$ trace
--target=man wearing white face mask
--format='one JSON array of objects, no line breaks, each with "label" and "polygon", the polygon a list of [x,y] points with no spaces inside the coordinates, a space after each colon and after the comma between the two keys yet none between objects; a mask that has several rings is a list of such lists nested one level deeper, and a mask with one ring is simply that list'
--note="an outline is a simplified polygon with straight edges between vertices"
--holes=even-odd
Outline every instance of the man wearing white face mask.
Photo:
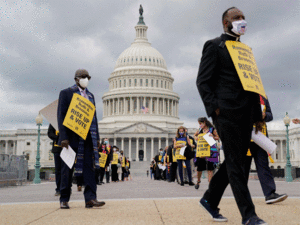
[{"label": "man wearing white face mask", "polygon": [[62,160],[61,171],[61,183],[60,188],[61,192],[60,201],[60,209],[69,209],[69,202],[72,183],[72,174],[75,167],[75,175],[82,180],[85,187],[84,191],[85,203],[86,208],[99,207],[104,205],[106,203],[97,201],[97,188],[95,178],[95,168],[99,168],[99,156],[98,149],[100,145],[100,139],[98,131],[98,126],[97,113],[95,112],[88,134],[85,140],[80,137],[74,132],[63,125],[64,120],[66,115],[74,93],[80,94],[81,95],[90,101],[95,105],[95,100],[93,94],[86,89],[88,81],[91,78],[87,70],[80,69],[75,72],[75,80],[76,84],[68,88],[61,91],[59,97],[57,113],[58,124],[60,136],[59,137],[58,144],[62,147],[66,147],[70,146],[76,153],[76,161],[74,166],[71,170]]},{"label": "man wearing white face mask", "polygon": [[226,222],[227,218],[223,217],[219,212],[218,206],[226,187],[230,184],[242,218],[242,224],[250,225],[255,224],[267,224],[257,216],[255,210],[247,184],[248,176],[245,172],[246,159],[246,155],[251,139],[251,133],[254,123],[262,120],[262,115],[260,105],[259,95],[253,92],[245,91],[240,80],[232,59],[225,44],[226,41],[240,41],[240,36],[245,34],[247,25],[243,12],[235,7],[231,7],[224,12],[222,17],[222,21],[224,32],[221,36],[206,42],[204,46],[196,84],[200,95],[204,104],[208,116],[212,117],[213,121],[223,145],[225,159],[220,168],[212,178],[209,185],[209,189],[205,193],[199,204],[210,214],[214,221],[222,222]]}]

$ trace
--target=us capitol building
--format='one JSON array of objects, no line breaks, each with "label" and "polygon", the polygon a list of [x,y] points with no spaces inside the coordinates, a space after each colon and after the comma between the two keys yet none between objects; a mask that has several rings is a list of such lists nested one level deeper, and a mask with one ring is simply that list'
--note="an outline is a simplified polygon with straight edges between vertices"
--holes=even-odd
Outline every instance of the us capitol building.
[{"label": "us capitol building", "polygon": [[[99,131],[101,139],[105,137],[109,139],[111,145],[116,145],[125,152],[125,156],[134,161],[150,161],[157,153],[159,149],[171,144],[178,127],[184,123],[179,120],[178,110],[179,104],[179,95],[173,91],[173,84],[174,80],[171,74],[167,69],[166,63],[162,55],[148,42],[147,35],[148,28],[145,23],[140,8],[140,14],[139,21],[135,27],[136,37],[130,47],[123,51],[117,60],[115,68],[108,79],[109,85],[109,91],[104,94],[102,98],[103,102],[103,117],[99,124]],[[0,153],[21,155],[23,154],[27,156],[30,169],[34,168],[37,149],[37,129],[20,129],[16,130],[0,130]],[[268,130],[270,139],[277,144],[277,148],[272,157],[276,163],[269,165],[275,168],[284,168],[286,164],[286,130]],[[41,129],[41,144],[40,148],[41,154],[41,167],[54,167],[54,160],[51,152],[52,142],[47,135],[47,129]],[[290,153],[292,166],[300,166],[300,128],[295,128],[290,130]],[[189,129],[189,133],[194,133],[196,129]]]}]

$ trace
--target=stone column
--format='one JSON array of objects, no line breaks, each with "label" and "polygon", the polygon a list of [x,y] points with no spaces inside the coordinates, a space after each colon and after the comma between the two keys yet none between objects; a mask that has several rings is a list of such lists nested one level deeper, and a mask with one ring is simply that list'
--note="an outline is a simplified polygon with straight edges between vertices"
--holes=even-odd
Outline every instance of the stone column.
[{"label": "stone column", "polygon": [[167,136],[166,141],[166,146],[169,146],[169,138]]},{"label": "stone column", "polygon": [[121,150],[125,151],[124,150],[124,138],[121,138]]},{"label": "stone column", "polygon": [[8,142],[9,141],[5,140],[5,154],[8,154]]},{"label": "stone column", "polygon": [[107,99],[106,102],[106,116],[109,116],[109,103]]},{"label": "stone column", "polygon": [[14,143],[14,154],[17,155],[17,140],[15,140]]},{"label": "stone column", "polygon": [[117,139],[115,137],[114,139],[114,146],[116,146],[116,143]]},{"label": "stone column", "polygon": [[122,113],[124,116],[125,112],[125,98],[123,96],[122,105]]},{"label": "stone column", "polygon": [[115,115],[115,99],[113,99],[112,102],[112,115]]},{"label": "stone column", "polygon": [[140,107],[141,109],[140,102],[140,98],[138,95],[137,100],[137,114],[141,113],[140,112]]},{"label": "stone column", "polygon": [[161,137],[158,138],[159,142],[159,146],[158,147],[160,151],[161,148]]},{"label": "stone column", "polygon": [[163,115],[166,115],[166,110],[165,103],[165,99],[163,97],[162,101],[163,107]]},{"label": "stone column", "polygon": [[280,161],[283,162],[283,149],[282,142],[284,141],[280,140]]},{"label": "stone column", "polygon": [[166,115],[170,115],[170,104],[169,99],[166,99],[167,106],[166,107]]},{"label": "stone column", "polygon": [[139,152],[139,139],[137,136],[136,141],[136,161],[139,161],[139,154],[138,156]]},{"label": "stone column", "polygon": [[130,162],[132,158],[131,155],[131,137],[129,137],[129,158]]},{"label": "stone column", "polygon": [[111,103],[110,105],[110,100],[108,100],[108,116],[112,115],[111,114],[111,109],[110,107]]},{"label": "stone column", "polygon": [[125,115],[128,114],[128,101],[125,96],[124,100],[125,104],[125,108],[124,111],[125,113],[124,112]]},{"label": "stone column", "polygon": [[156,114],[159,115],[159,98],[157,96],[156,100],[157,98],[157,103],[156,101],[157,105],[156,110]]},{"label": "stone column", "polygon": [[146,152],[147,154],[146,145],[146,140],[147,142],[146,137],[144,137],[144,161],[147,161],[147,157]]},{"label": "stone column", "polygon": [[120,115],[120,98],[118,98],[117,103],[117,115]]},{"label": "stone column", "polygon": [[151,141],[151,158],[150,160],[151,162],[154,156],[153,154],[154,152],[154,139],[152,136]]},{"label": "stone column", "polygon": [[132,116],[133,112],[133,97],[130,97],[130,113]]},{"label": "stone column", "polygon": [[151,97],[150,100],[150,108],[149,106],[150,110],[150,114],[152,114],[153,108],[153,97]]}]

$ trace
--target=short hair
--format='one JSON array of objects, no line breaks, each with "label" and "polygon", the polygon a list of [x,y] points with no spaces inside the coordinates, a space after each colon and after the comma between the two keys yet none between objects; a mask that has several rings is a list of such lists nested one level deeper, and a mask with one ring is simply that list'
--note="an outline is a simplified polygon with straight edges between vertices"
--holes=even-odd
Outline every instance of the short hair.
[{"label": "short hair", "polygon": [[231,7],[229,8],[223,13],[222,18],[222,23],[225,17],[226,17],[229,10],[234,9],[238,9],[235,7]]}]

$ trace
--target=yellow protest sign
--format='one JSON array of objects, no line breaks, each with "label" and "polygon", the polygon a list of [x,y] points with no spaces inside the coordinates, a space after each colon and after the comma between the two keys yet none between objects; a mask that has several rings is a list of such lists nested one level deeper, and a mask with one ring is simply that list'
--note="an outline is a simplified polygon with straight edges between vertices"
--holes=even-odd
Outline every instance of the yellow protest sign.
[{"label": "yellow protest sign", "polygon": [[113,159],[111,164],[114,165],[118,164],[118,154],[116,153],[113,154]]},{"label": "yellow protest sign", "polygon": [[125,167],[125,157],[123,155],[122,163],[122,167]]},{"label": "yellow protest sign", "polygon": [[126,167],[129,167],[129,162],[127,162],[126,165]]},{"label": "yellow protest sign", "polygon": [[[174,147],[172,150],[172,157],[173,155],[172,159],[173,157],[173,162],[177,162],[177,159],[175,154],[174,153]],[[175,152],[176,154],[176,151]]]},{"label": "yellow protest sign", "polygon": [[241,82],[244,89],[244,90],[254,92],[259,94],[267,98],[261,79],[256,63],[254,56],[250,47],[240,42],[232,41],[226,41],[226,43],[225,43],[235,67]]},{"label": "yellow protest sign", "polygon": [[202,158],[203,157],[209,157],[210,155],[210,146],[207,142],[203,137],[205,134],[206,133],[202,133],[198,135],[197,149],[196,153],[196,157]]},{"label": "yellow protest sign", "polygon": [[107,160],[107,154],[103,153],[99,153],[100,158],[99,159],[99,163],[101,168],[104,168]]},{"label": "yellow protest sign", "polygon": [[162,155],[159,155],[158,160],[159,158],[159,163],[161,163]]},{"label": "yellow protest sign", "polygon": [[[186,157],[185,157],[180,154],[180,149],[182,148],[178,148],[175,150],[175,154],[176,160],[186,160]],[[176,144],[186,144],[186,141],[176,141]]]},{"label": "yellow protest sign", "polygon": [[70,104],[66,115],[64,120],[63,125],[71,130],[77,134],[82,138],[85,140],[90,128],[93,118],[95,111],[95,107],[92,102],[80,95],[76,93],[74,93]]}]

